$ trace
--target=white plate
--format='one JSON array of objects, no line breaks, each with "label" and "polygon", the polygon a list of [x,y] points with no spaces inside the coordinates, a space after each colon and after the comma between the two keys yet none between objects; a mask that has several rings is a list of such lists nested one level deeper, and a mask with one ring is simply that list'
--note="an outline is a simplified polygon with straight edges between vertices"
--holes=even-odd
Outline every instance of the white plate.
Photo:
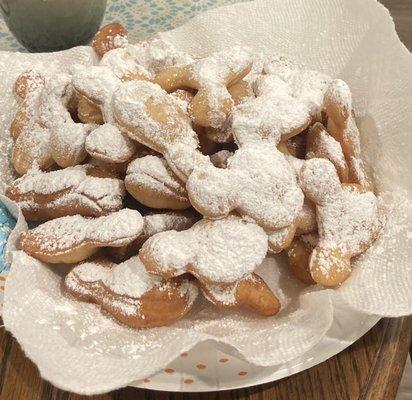
[{"label": "white plate", "polygon": [[131,386],[162,391],[185,392],[196,392],[219,391],[253,386],[281,379],[302,371],[323,362],[342,351],[361,337],[379,321],[380,317],[367,315],[349,308],[342,303],[334,302],[334,321],[326,336],[318,344],[305,354],[287,363],[271,367],[258,367],[228,353],[233,354],[233,350],[225,351],[224,347],[213,342],[205,342],[198,345],[186,353],[182,353],[178,358],[156,374],[140,381],[133,382]]}]

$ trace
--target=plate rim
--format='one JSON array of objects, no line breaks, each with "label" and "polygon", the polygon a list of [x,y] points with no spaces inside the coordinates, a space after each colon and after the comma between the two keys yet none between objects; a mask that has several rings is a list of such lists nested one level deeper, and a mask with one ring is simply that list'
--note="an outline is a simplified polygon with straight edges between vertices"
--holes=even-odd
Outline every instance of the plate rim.
[{"label": "plate rim", "polygon": [[[358,328],[353,330],[357,333],[348,340],[342,340],[339,342],[327,335],[335,324],[339,324],[339,320],[334,312],[333,323],[324,337],[312,348],[302,355],[292,360],[278,365],[280,369],[269,375],[250,381],[245,381],[242,385],[242,381],[236,380],[233,386],[224,385],[221,387],[207,388],[192,386],[186,390],[184,386],[180,385],[180,390],[178,390],[171,384],[167,382],[154,382],[146,383],[142,380],[131,382],[128,386],[136,388],[156,391],[180,393],[197,393],[218,392],[252,387],[276,381],[299,373],[324,362],[343,351],[358,340],[377,324],[382,317],[377,315],[373,315],[357,312],[354,309],[353,312],[358,314],[357,320]],[[334,341],[334,348],[323,353],[318,353],[319,357],[310,356],[310,353]],[[268,370],[276,366],[261,367]],[[232,354],[228,356],[233,358]],[[337,306],[335,305],[335,311]]]}]

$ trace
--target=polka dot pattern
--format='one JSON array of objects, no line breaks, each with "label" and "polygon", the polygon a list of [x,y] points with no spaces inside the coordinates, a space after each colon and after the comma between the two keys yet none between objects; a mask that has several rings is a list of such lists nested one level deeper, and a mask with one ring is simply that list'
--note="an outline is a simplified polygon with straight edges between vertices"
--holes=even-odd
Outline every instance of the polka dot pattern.
[{"label": "polka dot pattern", "polygon": [[136,386],[154,389],[162,388],[162,390],[185,391],[200,391],[207,390],[211,387],[216,387],[221,381],[237,383],[239,386],[243,386],[255,378],[261,367],[255,367],[240,359],[227,354],[217,349],[208,343],[203,343],[186,352],[180,353],[176,359],[159,372],[141,381]]}]

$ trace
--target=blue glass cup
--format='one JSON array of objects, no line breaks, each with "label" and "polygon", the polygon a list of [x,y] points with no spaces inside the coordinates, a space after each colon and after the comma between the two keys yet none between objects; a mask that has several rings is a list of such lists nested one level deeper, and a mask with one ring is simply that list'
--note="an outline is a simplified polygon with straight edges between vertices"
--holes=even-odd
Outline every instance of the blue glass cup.
[{"label": "blue glass cup", "polygon": [[62,50],[79,45],[87,44],[99,28],[105,13],[107,0],[0,0],[0,8],[7,26],[19,42],[30,52],[46,52]]}]

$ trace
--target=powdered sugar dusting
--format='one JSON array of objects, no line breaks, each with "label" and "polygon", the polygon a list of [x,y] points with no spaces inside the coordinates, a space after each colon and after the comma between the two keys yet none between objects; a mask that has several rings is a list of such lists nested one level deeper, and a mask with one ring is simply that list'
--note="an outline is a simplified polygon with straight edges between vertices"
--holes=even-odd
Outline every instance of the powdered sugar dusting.
[{"label": "powdered sugar dusting", "polygon": [[[317,158],[307,161],[301,173],[301,180],[306,194],[315,197],[318,226],[320,239],[319,246],[328,249],[339,248],[343,254],[351,257],[360,253],[371,244],[378,234],[382,226],[381,215],[378,205],[378,200],[372,192],[359,192],[349,187],[341,187],[335,170],[329,161]],[[323,180],[317,179],[322,176]]]},{"label": "powdered sugar dusting", "polygon": [[172,66],[180,66],[185,65],[193,61],[192,57],[188,54],[177,50],[169,43],[159,38],[155,37],[148,41],[143,41],[136,44],[128,44],[119,49],[115,49],[108,52],[102,57],[100,64],[101,65],[110,67],[115,74],[120,78],[129,73],[136,73],[141,74],[151,80],[157,72],[165,68]]},{"label": "powdered sugar dusting", "polygon": [[345,108],[350,111],[352,110],[352,95],[349,87],[346,82],[340,79],[335,79],[330,82],[328,89],[329,96],[337,102],[340,106]]},{"label": "powdered sugar dusting", "polygon": [[37,169],[33,169],[26,175],[16,180],[8,190],[11,197],[18,202],[23,211],[27,209],[34,210],[40,206],[36,199],[36,195],[56,195],[56,198],[51,201],[47,206],[51,211],[55,208],[66,205],[69,206],[75,203],[83,204],[99,212],[107,212],[116,210],[121,208],[124,191],[123,183],[119,179],[91,177],[87,175],[88,166],[77,166],[47,173],[42,172]]},{"label": "powdered sugar dusting", "polygon": [[304,69],[300,67],[283,57],[274,57],[267,61],[264,66],[264,72],[278,77],[284,81],[288,86],[290,95],[297,99],[300,103],[304,104],[308,107],[310,115],[314,118],[319,121],[323,105],[324,94],[331,80],[330,77],[317,71]]},{"label": "powdered sugar dusting", "polygon": [[99,126],[88,135],[85,142],[85,148],[87,152],[95,158],[112,163],[121,163],[129,160],[133,155],[135,151],[135,147],[131,139],[120,131],[119,128],[112,124],[106,123],[106,124]]},{"label": "powdered sugar dusting", "polygon": [[233,156],[234,153],[227,150],[222,150],[215,153],[210,156],[210,160],[216,168],[226,168],[228,164],[229,159]]},{"label": "powdered sugar dusting", "polygon": [[268,230],[276,230],[289,225],[293,222],[302,206],[303,202],[303,194],[296,181],[295,174],[283,155],[268,141],[245,145],[230,158],[226,169],[217,168],[211,165],[195,168],[187,183],[187,188],[190,200],[198,211],[210,217],[222,217],[234,209],[251,219]]},{"label": "powdered sugar dusting", "polygon": [[165,231],[170,230],[180,231],[188,229],[200,218],[193,213],[187,212],[167,211],[167,212],[151,214],[146,215],[143,217],[144,223],[143,229],[142,236],[146,237],[150,237],[157,233]]},{"label": "powdered sugar dusting", "polygon": [[114,91],[121,82],[119,78],[114,74],[110,68],[103,66],[89,66],[87,67],[76,65],[71,70],[74,88],[81,93],[85,95],[90,99],[92,99],[99,104],[106,104],[110,102],[111,96]]},{"label": "powdered sugar dusting", "polygon": [[22,242],[29,240],[36,244],[38,248],[45,252],[52,253],[63,253],[81,244],[86,240],[100,246],[125,245],[136,239],[143,229],[143,221],[140,213],[134,210],[127,209],[123,209],[118,212],[94,219],[89,219],[78,215],[59,218],[47,222],[38,226],[23,236]]},{"label": "powdered sugar dusting", "polygon": [[205,285],[205,290],[202,290],[203,295],[210,301],[213,303],[217,303],[226,306],[236,305],[236,293],[238,282],[237,282],[233,284],[223,285]]},{"label": "powdered sugar dusting", "polygon": [[341,168],[345,168],[346,162],[340,143],[333,138],[325,129],[321,129],[318,133],[317,139],[315,143],[315,151],[308,151],[306,155],[306,159],[314,158],[318,157],[318,151],[328,156],[327,158],[335,165]]},{"label": "powdered sugar dusting", "polygon": [[159,233],[153,236],[146,242],[141,251],[141,257],[147,268],[148,266],[145,262],[145,257],[149,257],[155,261],[157,270],[152,272],[160,275],[164,273],[175,276],[183,274],[189,270],[201,279],[214,282],[233,282],[249,274],[261,263],[267,252],[267,237],[264,231],[256,225],[246,222],[235,216],[230,216],[224,219],[214,221],[205,219],[198,222],[186,231],[168,231]]},{"label": "powdered sugar dusting", "polygon": [[226,120],[226,114],[222,111],[221,106],[223,102],[234,103],[226,87],[236,77],[252,65],[252,58],[248,49],[236,46],[226,51],[218,52],[214,53],[207,57],[196,61],[190,66],[190,77],[197,89],[201,89],[205,91],[206,96],[209,107],[208,118],[211,127],[217,128],[221,127]]},{"label": "powdered sugar dusting", "polygon": [[183,183],[175,176],[166,163],[165,159],[156,156],[149,155],[136,159],[128,165],[125,181],[126,185],[132,186],[142,184],[146,187],[150,187],[165,194],[176,196],[183,201],[188,201],[187,197],[187,193]]},{"label": "powdered sugar dusting", "polygon": [[[183,143],[197,149],[197,138],[195,133],[191,127],[190,119],[183,113],[176,100],[173,96],[169,95],[159,86],[150,82],[138,81],[133,82],[128,82],[119,87],[114,94],[113,103],[113,108],[115,116],[118,122],[128,128],[130,136],[134,139],[157,151],[163,151],[174,143]],[[158,112],[151,111],[147,108],[149,102],[159,106]]]},{"label": "powdered sugar dusting", "polygon": [[254,84],[254,90],[257,97],[246,100],[234,108],[232,119],[232,124],[233,134],[237,143],[241,145],[251,142],[256,142],[265,139],[272,139],[276,145],[283,136],[302,127],[304,128],[309,121],[309,110],[307,106],[292,96],[288,86],[284,81],[274,75],[264,75],[257,78]]},{"label": "powdered sugar dusting", "polygon": [[133,297],[140,297],[154,287],[159,285],[163,279],[148,274],[137,255],[122,263],[109,268],[96,262],[92,262],[84,263],[74,269],[76,274],[82,281],[90,282],[101,281],[104,285],[117,294]]}]

